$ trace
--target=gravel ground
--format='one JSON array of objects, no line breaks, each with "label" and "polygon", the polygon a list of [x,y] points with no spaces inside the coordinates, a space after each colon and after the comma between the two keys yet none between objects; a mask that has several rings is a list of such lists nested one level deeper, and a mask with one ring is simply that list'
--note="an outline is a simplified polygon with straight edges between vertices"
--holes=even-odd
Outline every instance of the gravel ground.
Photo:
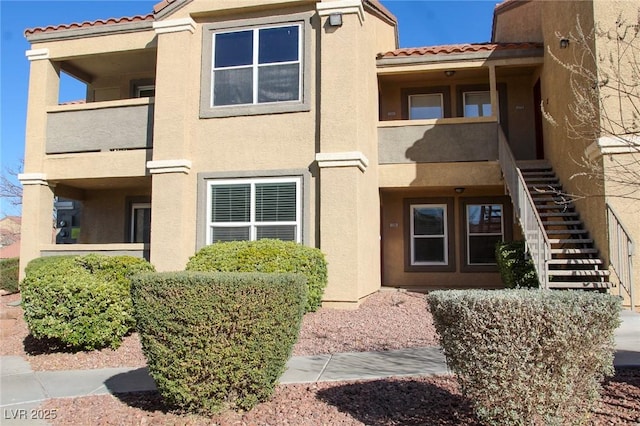
[{"label": "gravel ground", "polygon": [[[385,291],[374,294],[365,300],[358,310],[338,310],[321,308],[316,312],[305,315],[301,329],[300,338],[293,351],[293,355],[308,355],[332,353],[387,350],[412,347],[420,347],[437,345],[437,336],[423,294],[409,292]],[[7,308],[6,303],[19,299],[19,295],[2,296],[2,309],[7,310],[18,318],[14,327],[15,333],[4,338],[0,350],[0,355],[22,355],[29,361],[34,371],[44,371],[99,368],[110,367],[140,367],[146,365],[137,333],[126,336],[121,347],[116,350],[108,349],[89,352],[66,352],[50,342],[37,341],[30,336],[26,325],[22,318],[22,308]]]},{"label": "gravel ground", "polygon": [[[271,399],[246,413],[229,412],[210,418],[172,413],[165,410],[160,396],[155,392],[128,394],[113,396],[109,395],[70,399],[49,400],[41,408],[45,410],[57,410],[54,425],[187,425],[290,425],[294,426],[339,425],[430,425],[434,426],[479,425],[473,415],[469,401],[461,395],[454,378],[450,376],[430,377],[395,378],[382,380],[289,385],[280,385]],[[586,424],[598,426],[613,425],[637,425],[640,421],[640,370],[619,370],[614,378],[604,384],[603,399]]]},{"label": "gravel ground", "polygon": [[[381,380],[289,385],[280,385],[271,399],[247,413],[228,412],[212,418],[168,412],[157,392],[150,392],[48,400],[39,408],[56,411],[54,425],[331,425],[477,425],[468,400],[461,395],[454,378],[450,376],[392,378]],[[294,348],[295,355],[391,349],[435,345],[437,338],[423,295],[409,292],[380,292],[369,297],[358,310],[348,311],[323,309],[305,316],[298,344]],[[2,296],[0,322],[2,334],[1,355],[21,355],[27,359],[34,370],[55,370],[129,366],[134,367],[146,365],[136,333],[126,337],[120,349],[73,353],[61,351],[45,342],[39,342],[30,337],[19,308],[7,308],[5,303],[18,299],[18,295]],[[603,400],[592,414],[589,425],[640,424],[640,369],[620,369],[613,378],[604,384]]]}]

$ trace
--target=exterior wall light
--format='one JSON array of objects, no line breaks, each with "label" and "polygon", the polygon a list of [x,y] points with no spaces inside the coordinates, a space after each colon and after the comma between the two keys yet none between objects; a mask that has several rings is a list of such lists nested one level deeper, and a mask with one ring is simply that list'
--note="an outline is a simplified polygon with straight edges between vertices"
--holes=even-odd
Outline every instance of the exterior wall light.
[{"label": "exterior wall light", "polygon": [[335,27],[341,27],[343,23],[342,17],[342,13],[331,13],[329,16],[329,22],[330,26]]},{"label": "exterior wall light", "polygon": [[448,77],[453,77],[451,76],[455,75],[456,71],[452,70],[447,70],[443,72],[445,73],[444,74]]},{"label": "exterior wall light", "polygon": [[569,46],[570,42],[571,41],[567,38],[561,38],[559,44],[560,42],[560,47],[561,49],[565,49]]},{"label": "exterior wall light", "polygon": [[456,193],[461,194],[465,191],[465,188],[463,187],[457,187],[454,189]]}]

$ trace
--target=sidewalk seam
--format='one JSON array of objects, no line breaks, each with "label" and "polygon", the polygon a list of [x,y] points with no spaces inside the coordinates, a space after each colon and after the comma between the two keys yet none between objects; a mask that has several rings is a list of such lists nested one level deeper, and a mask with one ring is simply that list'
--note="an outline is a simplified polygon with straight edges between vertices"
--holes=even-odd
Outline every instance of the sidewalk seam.
[{"label": "sidewalk seam", "polygon": [[329,357],[324,365],[321,370],[317,377],[316,376],[315,382],[320,382],[320,379],[324,373],[333,357],[333,354],[329,354]]}]

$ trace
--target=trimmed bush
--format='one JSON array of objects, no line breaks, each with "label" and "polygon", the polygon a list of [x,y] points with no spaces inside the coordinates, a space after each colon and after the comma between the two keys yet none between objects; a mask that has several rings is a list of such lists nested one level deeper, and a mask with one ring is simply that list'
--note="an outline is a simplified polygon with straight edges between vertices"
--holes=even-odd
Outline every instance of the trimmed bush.
[{"label": "trimmed bush", "polygon": [[19,258],[10,258],[8,259],[0,259],[0,289],[5,290],[10,293],[14,293],[19,291],[19,281],[18,277],[19,271]]},{"label": "trimmed bush", "polygon": [[306,277],[308,285],[308,299],[306,307],[307,312],[315,311],[320,307],[324,290],[327,284],[327,266],[324,256],[320,250],[295,243],[271,239],[265,239],[256,241],[241,241],[216,243],[203,248],[190,259],[185,270],[209,272],[253,272],[276,273],[301,273]]},{"label": "trimmed bush", "polygon": [[496,246],[495,256],[502,280],[506,288],[539,288],[539,282],[532,261],[526,256],[525,249],[525,241],[513,241],[509,242],[498,243]]},{"label": "trimmed bush", "polygon": [[522,289],[493,291],[469,290],[438,291],[428,294],[428,301],[449,366],[456,375],[463,393],[472,400],[476,414],[483,423],[492,425],[565,424],[586,420],[589,410],[599,398],[600,381],[613,374],[613,332],[619,324],[620,299],[611,295],[576,291],[547,291]]},{"label": "trimmed bush", "polygon": [[22,302],[25,320],[33,337],[40,339],[54,339],[73,350],[90,350],[109,346],[115,349],[122,343],[122,339],[135,325],[130,294],[130,278],[133,274],[154,270],[152,266],[145,260],[128,256],[107,256],[91,254],[83,256],[58,256],[36,259],[27,265],[25,278],[21,284]]},{"label": "trimmed bush", "polygon": [[167,403],[182,410],[209,414],[219,412],[227,408],[246,410],[267,399],[273,392],[277,380],[282,374],[298,335],[306,301],[306,279],[300,274],[220,273],[181,272],[179,273],[143,274],[133,277],[132,294],[138,329],[151,376],[155,379],[159,391]]}]

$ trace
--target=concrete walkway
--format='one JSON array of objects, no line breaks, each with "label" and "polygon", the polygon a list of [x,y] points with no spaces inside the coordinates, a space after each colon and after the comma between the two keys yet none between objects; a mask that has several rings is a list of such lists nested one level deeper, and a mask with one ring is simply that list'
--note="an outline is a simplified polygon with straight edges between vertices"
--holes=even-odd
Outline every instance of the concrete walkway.
[{"label": "concrete walkway", "polygon": [[[30,418],[34,410],[46,399],[154,390],[155,384],[145,368],[114,368],[87,370],[34,372],[23,358],[15,356],[3,356],[0,360],[0,425],[36,425],[48,423]],[[291,357],[287,365],[287,370],[280,379],[280,383],[307,383],[344,380],[373,379],[395,376],[411,376],[445,374],[449,372],[441,349],[433,347],[425,347],[382,352],[346,353],[326,355]],[[616,331],[616,353],[614,365],[640,367],[640,314],[624,311],[622,315],[622,324]]]}]

